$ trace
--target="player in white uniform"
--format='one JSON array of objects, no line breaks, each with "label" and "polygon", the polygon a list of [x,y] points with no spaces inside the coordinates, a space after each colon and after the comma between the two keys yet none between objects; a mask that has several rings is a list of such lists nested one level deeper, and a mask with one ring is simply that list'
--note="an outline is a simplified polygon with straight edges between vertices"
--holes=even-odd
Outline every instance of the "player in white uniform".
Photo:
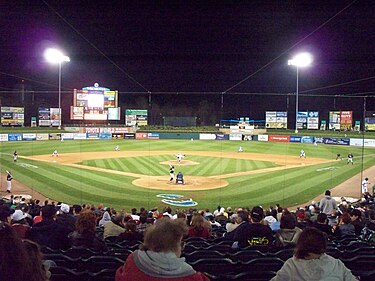
[{"label": "player in white uniform", "polygon": [[243,149],[241,145],[240,147],[239,145],[238,152],[243,152]]},{"label": "player in white uniform", "polygon": [[13,155],[13,159],[15,163],[16,162],[18,158],[18,156],[17,151],[14,151]]},{"label": "player in white uniform", "polygon": [[8,171],[6,171],[7,175],[6,180],[6,184],[7,192],[10,193],[11,193],[12,184],[11,180],[12,182],[13,178],[12,174]]},{"label": "player in white uniform", "polygon": [[56,149],[55,149],[52,154],[52,156],[54,156],[58,157],[58,153]]},{"label": "player in white uniform", "polygon": [[300,151],[300,154],[299,158],[303,157],[306,158],[306,155],[304,150],[303,149]]},{"label": "player in white uniform", "polygon": [[185,156],[185,154],[183,154],[179,153],[175,155],[177,159],[179,164],[180,164],[182,160]]},{"label": "player in white uniform", "polygon": [[120,151],[120,147],[118,145],[115,147],[115,151]]},{"label": "player in white uniform", "polygon": [[368,178],[366,177],[362,182],[362,189],[361,187],[362,193],[363,195],[368,194],[368,185],[370,184]]}]

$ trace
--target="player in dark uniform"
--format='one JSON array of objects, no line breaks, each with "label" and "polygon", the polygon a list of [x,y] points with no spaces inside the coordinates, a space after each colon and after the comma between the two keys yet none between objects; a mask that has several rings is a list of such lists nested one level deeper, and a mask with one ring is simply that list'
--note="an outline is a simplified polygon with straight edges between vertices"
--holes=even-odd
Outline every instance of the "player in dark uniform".
[{"label": "player in dark uniform", "polygon": [[13,158],[14,162],[16,162],[18,157],[17,151],[15,150],[13,154]]},{"label": "player in dark uniform", "polygon": [[339,153],[337,153],[336,160],[340,159],[341,161],[342,159],[341,154]]},{"label": "player in dark uniform", "polygon": [[179,172],[177,175],[176,180],[176,184],[180,183],[184,184],[184,180],[182,172]]},{"label": "player in dark uniform", "polygon": [[174,180],[174,166],[170,165],[170,171],[169,169],[170,178],[170,182]]}]

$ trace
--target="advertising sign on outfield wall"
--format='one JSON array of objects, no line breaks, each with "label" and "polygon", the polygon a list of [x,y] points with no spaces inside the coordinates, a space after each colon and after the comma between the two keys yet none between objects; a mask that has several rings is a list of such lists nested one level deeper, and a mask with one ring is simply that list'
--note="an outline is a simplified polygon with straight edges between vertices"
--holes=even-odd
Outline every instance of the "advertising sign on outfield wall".
[{"label": "advertising sign on outfield wall", "polygon": [[323,139],[323,143],[326,144],[344,145],[349,145],[350,143],[350,139],[348,138],[328,138],[324,137]]},{"label": "advertising sign on outfield wall", "polygon": [[216,134],[216,140],[228,140],[229,138],[227,135],[223,134]]},{"label": "advertising sign on outfield wall", "polygon": [[229,140],[235,140],[237,141],[242,140],[242,134],[229,134]]},{"label": "advertising sign on outfield wall", "polygon": [[[86,135],[87,137],[86,133],[74,133],[73,138],[75,140],[86,140]],[[65,137],[64,138],[65,140]]]},{"label": "advertising sign on outfield wall", "polygon": [[282,135],[269,135],[268,141],[269,140],[271,142],[290,142],[290,136]]},{"label": "advertising sign on outfield wall", "polygon": [[353,116],[352,111],[341,111],[340,116],[340,129],[343,130],[351,130],[352,128],[353,120]]},{"label": "advertising sign on outfield wall", "polygon": [[8,141],[8,134],[0,134],[0,142],[3,142]]},{"label": "advertising sign on outfield wall", "polygon": [[201,133],[200,135],[199,133],[199,139],[202,140],[215,140],[216,138],[216,134]]},{"label": "advertising sign on outfield wall", "polygon": [[148,137],[148,133],[136,133],[136,139],[147,139]]},{"label": "advertising sign on outfield wall", "polygon": [[74,134],[76,133],[63,133],[61,134],[61,138],[63,138],[65,140],[73,140],[74,138]]},{"label": "advertising sign on outfield wall", "polygon": [[150,139],[159,140],[160,138],[160,134],[158,133],[148,133],[148,139]]},{"label": "advertising sign on outfield wall", "polygon": [[112,138],[112,134],[110,133],[99,133],[99,138],[103,140],[103,139],[107,140],[111,140]]},{"label": "advertising sign on outfield wall", "polygon": [[307,122],[308,112],[306,111],[299,111],[297,115],[297,128],[300,129],[306,129],[307,127]]},{"label": "advertising sign on outfield wall", "polygon": [[375,111],[366,111],[365,116],[365,129],[368,131],[375,131]]},{"label": "advertising sign on outfield wall", "polygon": [[99,133],[87,133],[87,139],[99,139]]},{"label": "advertising sign on outfield wall", "polygon": [[311,136],[303,136],[301,139],[301,143],[314,143],[315,138]]},{"label": "advertising sign on outfield wall", "polygon": [[331,130],[335,129],[336,130],[340,130],[340,111],[330,111],[329,114],[329,129]]},{"label": "advertising sign on outfield wall", "polygon": [[133,133],[128,133],[124,134],[124,139],[135,139],[135,134]]},{"label": "advertising sign on outfield wall", "polygon": [[22,134],[21,134],[12,133],[8,134],[8,141],[21,141],[22,139]]},{"label": "advertising sign on outfield wall", "polygon": [[268,140],[268,135],[258,135],[258,141],[263,141],[267,142]]},{"label": "advertising sign on outfield wall", "polygon": [[303,137],[299,136],[290,136],[290,142],[297,142],[297,143],[301,142],[301,138]]},{"label": "advertising sign on outfield wall", "polygon": [[364,145],[364,147],[375,147],[375,139],[363,139],[365,140],[359,139],[350,139],[350,145],[353,146],[360,146]]},{"label": "advertising sign on outfield wall", "polygon": [[22,138],[23,140],[28,141],[36,140],[36,133],[23,133]]},{"label": "advertising sign on outfield wall", "polygon": [[39,132],[36,136],[36,140],[38,141],[42,141],[49,140],[49,134],[43,133],[45,134],[40,134]]}]

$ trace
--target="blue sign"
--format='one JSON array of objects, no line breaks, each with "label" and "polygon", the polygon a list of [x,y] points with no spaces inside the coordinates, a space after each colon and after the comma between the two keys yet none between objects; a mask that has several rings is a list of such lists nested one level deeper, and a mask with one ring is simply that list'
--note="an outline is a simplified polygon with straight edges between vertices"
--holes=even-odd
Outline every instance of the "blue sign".
[{"label": "blue sign", "polygon": [[160,134],[158,133],[148,133],[148,139],[160,139]]},{"label": "blue sign", "polygon": [[12,133],[8,134],[8,141],[21,141],[22,139],[22,134],[21,134]]},{"label": "blue sign", "polygon": [[112,138],[112,134],[110,133],[99,133],[99,139],[111,140]]},{"label": "blue sign", "polygon": [[99,139],[99,133],[87,133],[87,139]]},{"label": "blue sign", "polygon": [[314,137],[310,136],[303,136],[301,140],[302,143],[312,143],[310,144],[314,143]]},{"label": "blue sign", "polygon": [[[216,134],[216,140],[225,140],[226,139],[226,135],[224,134]],[[229,137],[228,134],[227,137]]]},{"label": "blue sign", "polygon": [[350,143],[350,139],[348,138],[323,138],[323,143],[326,144],[344,145],[349,145]]},{"label": "blue sign", "polygon": [[301,142],[301,137],[299,136],[290,136],[290,142]]}]

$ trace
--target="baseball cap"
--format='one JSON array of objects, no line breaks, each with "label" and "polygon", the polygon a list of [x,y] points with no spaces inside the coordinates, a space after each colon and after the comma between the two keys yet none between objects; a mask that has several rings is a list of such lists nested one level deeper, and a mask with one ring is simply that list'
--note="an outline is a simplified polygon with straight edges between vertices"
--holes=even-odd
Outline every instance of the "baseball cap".
[{"label": "baseball cap", "polygon": [[251,218],[256,221],[261,221],[264,217],[264,213],[263,209],[259,206],[255,206],[257,207],[253,207],[253,209],[251,211]]},{"label": "baseball cap", "polygon": [[69,213],[70,209],[69,205],[62,203],[60,207],[60,211],[64,213]]},{"label": "baseball cap", "polygon": [[326,196],[330,196],[331,194],[330,190],[326,190],[325,193]]},{"label": "baseball cap", "polygon": [[1,221],[5,221],[9,216],[15,212],[15,210],[10,208],[8,205],[4,204],[2,205],[0,205],[0,219]]},{"label": "baseball cap", "polygon": [[11,215],[11,219],[14,221],[19,221],[27,217],[27,214],[23,213],[22,210],[15,210],[15,212]]}]

